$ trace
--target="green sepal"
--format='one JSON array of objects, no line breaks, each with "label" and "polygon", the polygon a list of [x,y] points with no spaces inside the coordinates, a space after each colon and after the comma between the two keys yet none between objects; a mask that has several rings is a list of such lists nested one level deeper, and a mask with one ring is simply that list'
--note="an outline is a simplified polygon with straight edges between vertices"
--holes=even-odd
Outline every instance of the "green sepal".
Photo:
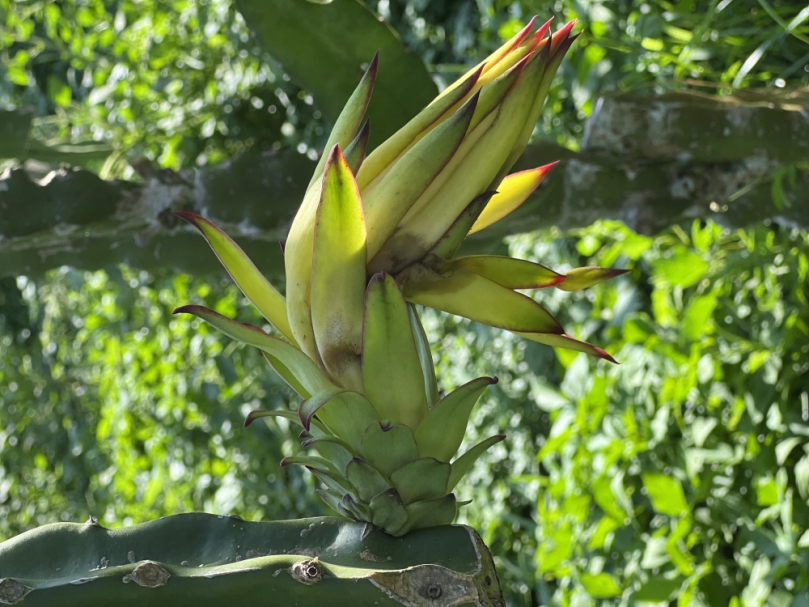
[{"label": "green sepal", "polygon": [[347,164],[355,176],[361,166],[366,154],[370,133],[370,124],[367,119],[354,139],[346,148],[344,154]]},{"label": "green sepal", "polygon": [[329,473],[334,477],[339,477],[341,474],[339,470],[329,461],[319,457],[313,456],[287,456],[282,459],[280,463],[281,468],[290,465],[298,465],[319,470],[325,473]]},{"label": "green sepal", "polygon": [[253,410],[245,418],[243,426],[247,427],[253,423],[256,419],[267,417],[282,417],[291,421],[299,425],[302,425],[298,416],[293,411],[279,410]]},{"label": "green sepal", "polygon": [[206,321],[225,334],[243,343],[257,347],[283,362],[284,365],[306,391],[313,394],[322,390],[335,387],[311,359],[294,346],[282,340],[269,335],[258,327],[233,320],[203,306],[193,305],[187,305],[175,309],[173,313],[188,313],[196,316]]},{"label": "green sepal", "polygon": [[556,285],[557,288],[566,291],[576,291],[596,285],[607,280],[631,271],[627,269],[620,269],[593,267],[574,268],[564,275],[564,281]]},{"label": "green sepal", "polygon": [[362,446],[363,457],[383,474],[388,477],[396,470],[408,463],[419,458],[419,453],[413,432],[409,427],[402,425],[395,425],[385,428],[378,422],[373,422],[367,428],[364,435]]},{"label": "green sepal", "polygon": [[447,487],[448,492],[453,491],[462,477],[466,474],[481,455],[492,446],[500,442],[506,438],[506,435],[495,435],[484,440],[471,448],[458,458],[451,464],[452,468]]},{"label": "green sepal", "polygon": [[362,366],[364,393],[374,405],[381,417],[415,428],[427,412],[428,408],[420,360],[407,309],[407,305],[394,279],[387,274],[376,274],[371,279],[366,290],[363,329]]},{"label": "green sepal", "polygon": [[[321,403],[313,403],[312,409],[317,405],[316,413],[321,422],[327,427],[331,434],[338,437],[348,444],[352,451],[356,453],[360,453],[364,432],[370,423],[381,420],[371,402],[361,394],[347,391],[334,393],[331,397],[326,399]],[[318,394],[311,398],[316,398]]]},{"label": "green sepal", "polygon": [[446,263],[432,255],[426,263],[413,264],[398,277],[404,295],[408,301],[430,307],[499,328],[515,331],[562,334],[564,330],[552,315],[534,300],[462,268],[444,273],[444,266],[439,273],[435,267]]},{"label": "green sepal", "polygon": [[419,501],[437,499],[447,494],[447,486],[451,472],[450,464],[430,457],[426,457],[411,462],[391,474],[391,481],[406,504]]},{"label": "green sepal", "polygon": [[439,395],[435,369],[429,343],[423,326],[413,304],[407,303],[408,313],[416,344],[417,351],[424,379],[424,383],[428,406],[431,409],[439,400]]},{"label": "green sepal", "polygon": [[283,364],[280,360],[264,351],[262,351],[262,354],[270,366],[282,379],[287,385],[291,388],[303,399],[309,398],[311,395],[301,383],[297,379],[287,366]]},{"label": "green sepal", "polygon": [[346,480],[341,476],[332,474],[326,471],[317,469],[313,467],[307,466],[307,469],[323,484],[330,490],[341,495],[341,496],[348,492],[356,492],[356,489]]},{"label": "green sepal", "polygon": [[175,214],[190,223],[201,233],[213,250],[217,257],[241,290],[266,319],[276,327],[293,345],[297,345],[288,321],[285,298],[274,288],[243,251],[228,235],[207,219],[192,213],[176,212]]},{"label": "green sepal", "polygon": [[369,504],[371,512],[371,520],[372,524],[382,529],[389,534],[394,535],[404,526],[407,521],[407,511],[401,497],[396,489],[392,488],[375,496]]},{"label": "green sepal", "polygon": [[323,501],[333,510],[341,516],[346,516],[340,508],[340,504],[343,494],[339,494],[331,490],[318,488],[316,491]]},{"label": "green sepal", "polygon": [[355,455],[348,444],[336,437],[326,437],[322,438],[315,438],[304,440],[300,445],[305,448],[312,446],[317,450],[321,457],[331,462],[343,473],[348,463]]},{"label": "green sepal", "polygon": [[482,377],[471,381],[458,388],[443,398],[430,412],[416,431],[415,435],[421,457],[432,457],[445,462],[449,461],[458,449],[463,439],[472,409],[483,392],[488,386],[496,383],[498,379],[489,377]]},{"label": "green sepal", "polygon": [[380,493],[389,489],[390,485],[380,472],[366,461],[359,458],[353,458],[346,467],[346,477],[351,484],[357,488],[359,498],[364,502],[368,502]]},{"label": "green sepal", "polygon": [[[336,122],[323,149],[330,150],[333,146],[338,145],[342,148],[346,148],[354,138],[361,125],[371,97],[378,68],[378,53],[376,53],[355,90],[347,101]],[[308,187],[309,188],[319,179],[323,173],[326,161],[326,154],[322,154]]]},{"label": "green sepal", "polygon": [[411,503],[406,507],[408,518],[406,523],[395,535],[400,536],[416,529],[451,524],[454,520],[457,513],[457,507],[455,495],[451,493],[439,499]]},{"label": "green sepal", "polygon": [[475,198],[462,212],[454,222],[428,253],[447,260],[452,258],[491,199],[496,193],[496,191],[487,191]]},{"label": "green sepal", "polygon": [[446,262],[445,268],[450,271],[461,269],[467,270],[509,289],[531,289],[555,286],[562,289],[567,281],[565,276],[557,273],[539,264],[524,260],[516,259],[505,256],[489,255],[476,255],[462,257]]},{"label": "green sepal", "polygon": [[346,493],[342,498],[340,502],[338,511],[350,517],[360,521],[368,521],[370,518],[370,512],[368,507],[362,504],[358,503],[350,493]]},{"label": "green sepal", "polygon": [[321,198],[315,217],[310,293],[311,317],[317,351],[327,371],[341,386],[356,390],[362,390],[361,364],[363,315],[366,286],[366,227],[360,195],[353,176],[339,147],[335,146],[329,155],[322,184]]},{"label": "green sepal", "polygon": [[368,249],[369,271],[374,272],[388,269],[384,267],[374,268],[374,258],[402,219],[452,158],[463,140],[473,115],[478,98],[476,93],[450,118],[428,133],[400,157],[394,165],[373,184],[363,190],[363,201],[368,227]]},{"label": "green sepal", "polygon": [[316,413],[333,397],[344,392],[344,390],[337,388],[331,388],[317,392],[309,398],[302,401],[299,406],[298,413],[301,425],[308,431],[312,420]]}]

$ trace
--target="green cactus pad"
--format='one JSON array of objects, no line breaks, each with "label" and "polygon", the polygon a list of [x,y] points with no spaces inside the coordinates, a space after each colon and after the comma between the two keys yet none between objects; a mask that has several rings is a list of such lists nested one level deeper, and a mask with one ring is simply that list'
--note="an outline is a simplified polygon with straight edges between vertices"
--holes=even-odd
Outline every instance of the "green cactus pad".
[{"label": "green cactus pad", "polygon": [[247,522],[237,517],[192,513],[172,516],[128,528],[108,530],[93,522],[85,524],[65,523],[45,525],[0,544],[0,603],[27,607],[82,606],[218,607],[224,604],[321,606],[472,605],[491,607],[504,605],[491,556],[475,531],[465,526],[444,526],[411,533],[405,538],[395,538],[365,524],[326,517],[277,522]]}]

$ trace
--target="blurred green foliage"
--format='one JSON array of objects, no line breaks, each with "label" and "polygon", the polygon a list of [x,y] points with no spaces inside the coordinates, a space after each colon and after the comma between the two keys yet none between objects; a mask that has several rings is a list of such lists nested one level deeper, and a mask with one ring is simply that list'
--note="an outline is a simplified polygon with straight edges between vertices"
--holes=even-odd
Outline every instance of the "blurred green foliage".
[{"label": "blurred green foliage", "polygon": [[[516,237],[506,244],[513,255],[561,268],[591,264],[631,267],[632,273],[583,293],[543,292],[537,296],[575,336],[603,345],[623,363],[613,367],[570,352],[552,350],[499,331],[427,311],[425,320],[445,390],[485,373],[501,377],[476,411],[468,442],[503,431],[510,436],[479,463],[459,492],[473,500],[461,517],[481,531],[496,557],[510,605],[636,605],[809,607],[809,314],[807,282],[809,235],[773,224],[731,232],[711,223],[678,226],[652,239],[603,222],[572,234],[549,232]],[[186,509],[237,514],[253,520],[322,514],[311,477],[277,463],[297,450],[296,432],[282,420],[240,428],[250,409],[293,406],[291,395],[255,351],[240,348],[199,322],[170,316],[173,307],[193,301],[246,321],[261,322],[247,302],[221,277],[201,279],[112,268],[95,274],[63,269],[39,281],[0,279],[0,540],[46,522],[97,517],[107,526],[129,524]],[[322,141],[325,126],[311,97],[288,80],[279,66],[255,45],[239,15],[226,0],[0,1],[0,106],[34,109],[38,138],[47,143],[95,140],[112,144],[117,152],[95,168],[108,177],[127,174],[127,162],[143,154],[175,169],[220,160],[247,148],[271,150],[285,144],[310,155]],[[554,1],[382,0],[372,4],[425,60],[436,78],[446,83],[509,36],[533,13],[579,19],[583,35],[563,67],[537,134],[576,148],[597,95],[612,90],[658,91],[692,86],[722,94],[746,85],[789,86],[807,82],[809,8],[788,0]]]},{"label": "blurred green foliage", "polygon": [[[112,145],[116,152],[95,167],[106,176],[132,176],[127,164],[142,154],[174,169],[218,161],[250,148],[268,151],[285,145],[313,155],[329,133],[311,95],[294,85],[273,58],[259,47],[230,0],[124,0],[112,3],[101,0],[73,0],[59,4],[42,0],[0,0],[0,107],[28,108],[35,113],[37,139],[51,145],[94,140]],[[538,134],[572,148],[578,146],[598,95],[614,90],[648,92],[694,87],[724,94],[749,85],[783,86],[809,82],[809,7],[791,0],[621,0],[607,3],[600,0],[378,0],[367,3],[395,28],[406,45],[422,56],[438,82],[449,83],[516,32],[533,15],[558,21],[578,19],[582,35],[564,64],[546,105]]]}]

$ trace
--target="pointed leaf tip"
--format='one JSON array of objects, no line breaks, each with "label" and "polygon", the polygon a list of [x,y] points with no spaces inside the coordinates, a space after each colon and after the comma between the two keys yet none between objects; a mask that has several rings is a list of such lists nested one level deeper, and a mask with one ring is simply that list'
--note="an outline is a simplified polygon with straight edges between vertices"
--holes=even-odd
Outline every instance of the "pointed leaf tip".
[{"label": "pointed leaf tip", "polygon": [[603,349],[596,346],[593,346],[594,351],[597,353],[598,357],[608,361],[614,364],[619,365],[620,363],[613,357]]},{"label": "pointed leaf tip", "polygon": [[560,290],[569,291],[575,291],[594,286],[612,278],[622,275],[631,270],[627,269],[607,268],[595,267],[584,267],[571,270],[565,275],[565,280],[557,286]]}]

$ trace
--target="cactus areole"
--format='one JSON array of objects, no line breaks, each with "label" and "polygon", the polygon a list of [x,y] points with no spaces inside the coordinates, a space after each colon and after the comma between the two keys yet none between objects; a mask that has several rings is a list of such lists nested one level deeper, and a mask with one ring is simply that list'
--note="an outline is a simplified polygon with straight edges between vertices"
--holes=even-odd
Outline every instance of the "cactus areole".
[{"label": "cactus areole", "polygon": [[494,223],[516,208],[538,187],[551,165],[507,175],[529,140],[555,73],[574,38],[571,22],[551,35],[548,22],[533,32],[533,22],[445,91],[398,132],[366,156],[370,125],[362,120],[371,96],[378,63],[375,56],[335,125],[285,243],[286,297],[276,290],[232,240],[208,220],[190,213],[177,213],[200,231],[242,291],[278,332],[274,335],[193,304],[174,311],[196,315],[235,339],[262,349],[270,365],[300,396],[298,411],[253,411],[244,425],[264,416],[286,417],[300,425],[303,453],[285,458],[280,465],[304,465],[322,484],[318,494],[340,515],[371,524],[393,536],[454,521],[459,504],[453,491],[478,458],[505,435],[491,436],[458,455],[472,408],[495,378],[477,378],[440,398],[430,348],[414,305],[420,304],[508,330],[544,344],[577,350],[612,361],[604,350],[571,337],[545,308],[517,290],[550,287],[576,291],[623,272],[604,268],[581,268],[562,274],[532,262],[491,255],[454,257],[465,235]]},{"label": "cactus areole", "polygon": [[45,525],[0,544],[0,605],[20,605],[24,607],[220,607],[224,605],[296,605],[300,607],[346,606],[457,605],[502,606],[502,597],[492,560],[478,535],[469,527],[451,526],[411,534],[405,539],[396,538],[360,523],[329,517],[276,522],[247,522],[237,517],[190,513],[167,517],[132,527],[109,531],[94,522],[85,524],[65,523]]}]

